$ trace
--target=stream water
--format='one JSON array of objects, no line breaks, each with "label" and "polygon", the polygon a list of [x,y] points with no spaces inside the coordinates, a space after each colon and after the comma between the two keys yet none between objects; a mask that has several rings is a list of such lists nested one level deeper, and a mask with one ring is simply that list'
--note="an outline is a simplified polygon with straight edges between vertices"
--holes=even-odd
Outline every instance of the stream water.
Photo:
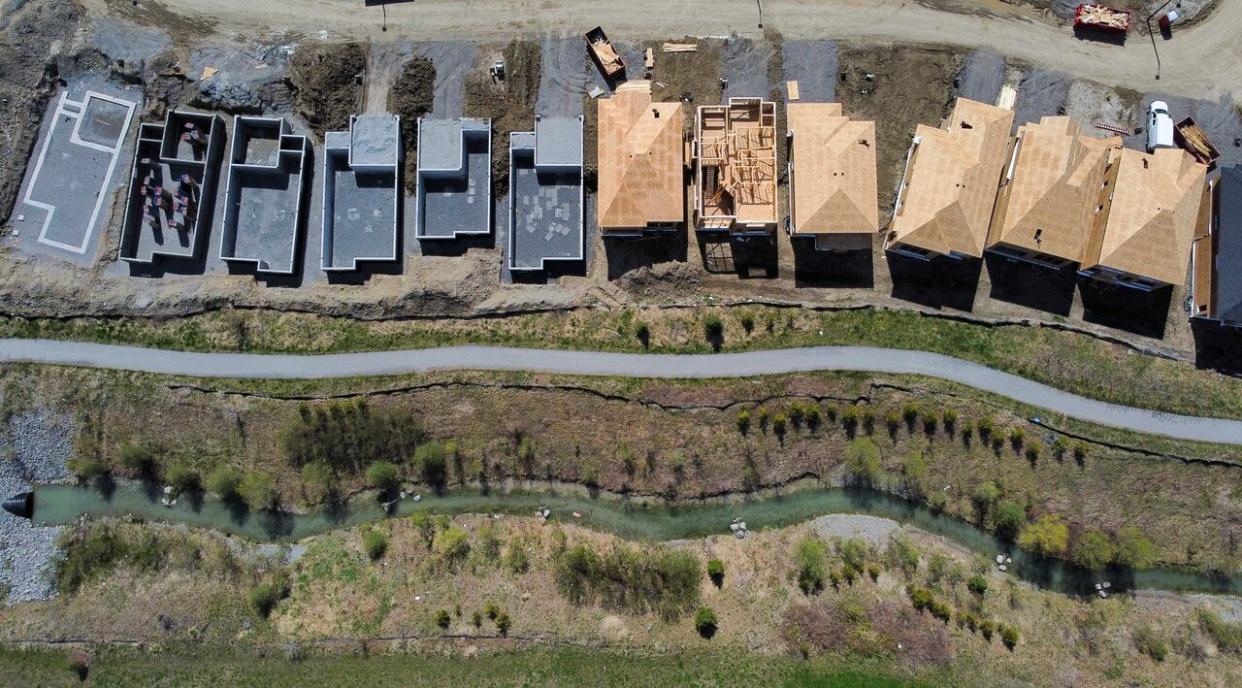
[{"label": "stream water", "polygon": [[1242,576],[1217,576],[1176,569],[1111,570],[1094,573],[1022,550],[956,517],[937,513],[921,505],[872,490],[841,488],[806,488],[779,495],[676,505],[643,503],[608,497],[594,498],[575,489],[489,492],[462,490],[398,501],[387,508],[372,497],[360,497],[340,507],[301,514],[258,512],[208,496],[183,496],[171,507],[163,506],[159,487],[149,484],[123,484],[104,489],[66,485],[43,485],[36,488],[33,522],[39,525],[68,525],[85,515],[138,518],[208,528],[261,541],[292,541],[340,528],[421,511],[454,515],[467,513],[533,515],[542,505],[550,509],[552,518],[610,532],[628,540],[651,542],[726,534],[732,518],[742,518],[751,531],[805,522],[825,514],[856,513],[886,518],[927,531],[992,559],[1001,552],[1012,558],[1010,572],[1041,587],[1072,593],[1090,593],[1098,580],[1110,580],[1114,591],[1138,588],[1242,595]]}]

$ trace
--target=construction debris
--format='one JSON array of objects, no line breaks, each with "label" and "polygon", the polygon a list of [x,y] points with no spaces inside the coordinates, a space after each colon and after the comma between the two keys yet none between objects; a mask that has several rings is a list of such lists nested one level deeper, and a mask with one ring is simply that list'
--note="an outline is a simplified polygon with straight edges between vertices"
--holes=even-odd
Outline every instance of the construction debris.
[{"label": "construction debris", "polygon": [[696,52],[698,48],[697,44],[693,43],[664,43],[661,50],[666,53]]}]

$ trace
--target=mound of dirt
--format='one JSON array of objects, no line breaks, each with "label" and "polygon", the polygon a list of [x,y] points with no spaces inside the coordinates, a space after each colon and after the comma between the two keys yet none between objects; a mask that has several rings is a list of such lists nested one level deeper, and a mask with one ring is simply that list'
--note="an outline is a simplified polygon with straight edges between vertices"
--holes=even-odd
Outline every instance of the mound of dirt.
[{"label": "mound of dirt", "polygon": [[907,151],[917,124],[940,125],[950,109],[954,80],[962,60],[961,54],[946,50],[892,46],[874,47],[850,46],[840,50],[840,72],[837,95],[850,118],[875,121],[877,134],[877,162],[882,220],[886,223],[891,214]]},{"label": "mound of dirt", "polygon": [[362,111],[363,86],[361,76],[366,71],[367,51],[363,44],[351,42],[347,43],[307,43],[298,47],[291,60],[289,75],[296,110],[309,124],[318,138],[322,139],[325,131],[341,130],[347,128],[350,116]]},{"label": "mound of dirt", "polygon": [[388,97],[388,111],[398,115],[405,124],[402,128],[402,134],[405,162],[404,174],[407,192],[413,193],[417,178],[417,128],[415,124],[418,118],[432,111],[434,103],[434,94],[436,78],[436,69],[433,61],[425,57],[414,57],[405,66],[401,74],[394,83]]},{"label": "mound of dirt", "polygon": [[50,44],[68,44],[79,24],[82,15],[72,0],[50,0],[45,2],[22,5],[14,13],[0,17],[0,221],[6,221],[12,212],[30,155],[36,142],[40,123],[49,98],[55,90],[58,68],[49,50]]},{"label": "mound of dirt", "polygon": [[494,81],[488,73],[488,66],[498,57],[495,53],[485,50],[479,51],[486,59],[466,77],[465,88],[464,116],[475,118],[491,118],[493,133],[492,158],[493,192],[497,198],[508,191],[508,135],[514,131],[530,131],[534,125],[534,111],[541,76],[542,58],[540,45],[531,41],[512,41],[502,50],[506,74],[504,80]]}]

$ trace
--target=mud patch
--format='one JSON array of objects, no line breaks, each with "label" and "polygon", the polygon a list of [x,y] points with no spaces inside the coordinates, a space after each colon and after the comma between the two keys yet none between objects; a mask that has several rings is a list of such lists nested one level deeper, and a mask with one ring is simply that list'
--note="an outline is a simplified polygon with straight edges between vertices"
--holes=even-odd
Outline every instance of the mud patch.
[{"label": "mud patch", "polygon": [[[533,131],[535,108],[541,77],[541,45],[531,41],[512,41],[502,50],[481,50],[482,63],[466,77],[464,115],[473,118],[490,118],[492,122],[492,172],[494,197],[498,198],[506,193],[508,188],[508,138],[512,131]],[[488,72],[488,67],[497,59],[502,57],[505,63],[505,79],[493,81]]]},{"label": "mud patch", "polygon": [[291,59],[289,77],[293,90],[295,108],[321,140],[325,131],[343,130],[348,127],[350,116],[362,110],[363,85],[360,76],[365,72],[367,61],[367,48],[359,43],[308,43],[300,46]]},{"label": "mud patch", "polygon": [[960,54],[947,50],[890,46],[876,47],[843,46],[840,53],[841,70],[836,94],[851,118],[875,121],[878,141],[877,160],[878,188],[885,190],[880,197],[882,221],[886,223],[891,214],[907,151],[917,124],[939,126],[950,110],[954,78],[962,61]]},{"label": "mud patch", "polygon": [[129,0],[104,0],[113,16],[121,18],[139,25],[159,29],[167,32],[175,44],[187,45],[212,34],[216,26],[215,20],[199,16],[191,17],[174,12],[156,0],[142,0],[139,4]]},{"label": "mud patch", "polygon": [[425,57],[413,57],[404,67],[400,75],[394,83],[388,97],[388,111],[399,116],[403,120],[402,135],[405,162],[404,167],[406,191],[413,194],[417,179],[417,119],[433,110],[436,79],[436,69],[433,61]]}]

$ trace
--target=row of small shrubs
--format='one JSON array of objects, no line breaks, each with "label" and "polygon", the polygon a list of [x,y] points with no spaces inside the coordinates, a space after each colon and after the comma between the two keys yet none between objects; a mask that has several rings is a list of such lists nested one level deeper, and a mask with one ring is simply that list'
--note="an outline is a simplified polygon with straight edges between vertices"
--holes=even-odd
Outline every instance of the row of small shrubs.
[{"label": "row of small shrubs", "polygon": [[982,634],[985,640],[991,641],[994,633],[999,631],[1003,643],[1010,651],[1014,650],[1019,640],[1020,632],[1015,626],[998,624],[980,613],[968,610],[955,611],[949,603],[935,595],[930,589],[913,584],[906,586],[906,591],[914,608],[921,613],[925,612],[946,624],[955,619],[960,627]]},{"label": "row of small shrubs", "polygon": [[583,543],[568,548],[555,557],[554,576],[558,590],[573,604],[596,602],[605,607],[633,613],[655,612],[670,621],[695,608],[699,600],[699,585],[703,575],[698,559],[688,552],[661,548],[637,549],[618,544],[604,552],[598,552],[590,545]]}]

